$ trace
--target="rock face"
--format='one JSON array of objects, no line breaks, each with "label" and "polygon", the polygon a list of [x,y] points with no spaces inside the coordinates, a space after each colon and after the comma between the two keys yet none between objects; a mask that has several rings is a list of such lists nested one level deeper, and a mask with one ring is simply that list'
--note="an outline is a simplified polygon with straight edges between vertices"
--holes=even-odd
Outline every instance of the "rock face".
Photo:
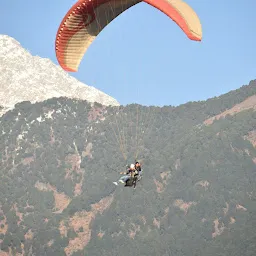
[{"label": "rock face", "polygon": [[39,102],[54,97],[65,97],[86,100],[90,102],[97,102],[106,105],[120,105],[115,99],[93,87],[85,85],[69,75],[58,66],[48,59],[42,58],[38,56],[33,56],[26,50],[14,39],[6,35],[0,35],[0,100],[1,104],[4,108],[0,111],[2,114],[13,107],[16,103],[24,101]]}]

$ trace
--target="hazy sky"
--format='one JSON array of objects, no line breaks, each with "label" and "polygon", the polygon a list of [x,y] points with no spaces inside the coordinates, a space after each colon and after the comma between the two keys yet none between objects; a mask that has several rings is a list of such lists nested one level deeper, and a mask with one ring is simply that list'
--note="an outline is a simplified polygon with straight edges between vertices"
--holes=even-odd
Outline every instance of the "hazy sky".
[{"label": "hazy sky", "polygon": [[[114,97],[122,104],[135,102],[145,105],[177,105],[191,101],[204,100],[238,88],[256,78],[256,25],[255,21],[256,1],[252,0],[186,0],[197,13],[201,21],[203,30],[203,39],[201,43],[189,40],[180,28],[168,17],[154,8],[144,3],[131,8],[110,24],[97,38],[84,56],[78,72],[70,74],[87,84],[93,86]],[[17,0],[15,1],[0,1],[0,34],[6,34],[13,37],[34,55],[49,58],[57,64],[54,45],[57,30],[62,19],[68,10],[77,1],[71,0],[45,0],[41,1],[29,0]]]}]

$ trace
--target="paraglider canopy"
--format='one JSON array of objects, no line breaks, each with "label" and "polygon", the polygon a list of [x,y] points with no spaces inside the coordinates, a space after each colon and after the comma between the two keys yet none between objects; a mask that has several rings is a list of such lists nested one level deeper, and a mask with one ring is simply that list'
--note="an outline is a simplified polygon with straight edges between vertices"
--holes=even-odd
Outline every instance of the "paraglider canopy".
[{"label": "paraglider canopy", "polygon": [[199,18],[198,17],[191,7],[181,0],[112,0],[79,0],[67,13],[61,23],[56,36],[55,48],[57,59],[62,68],[67,71],[76,72],[85,53],[98,34],[114,19],[123,12],[142,1],[156,8],[164,13],[174,21],[182,29],[189,39],[196,41],[201,41],[202,37],[202,30]]}]

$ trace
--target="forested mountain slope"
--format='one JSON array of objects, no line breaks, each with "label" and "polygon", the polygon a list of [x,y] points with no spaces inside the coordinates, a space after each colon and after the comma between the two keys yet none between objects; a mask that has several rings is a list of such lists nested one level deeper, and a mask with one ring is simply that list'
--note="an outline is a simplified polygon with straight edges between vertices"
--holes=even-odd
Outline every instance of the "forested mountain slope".
[{"label": "forested mountain slope", "polygon": [[[14,110],[8,112],[0,118],[0,214],[0,255],[81,255],[128,256],[132,255],[191,256],[235,255],[252,256],[256,254],[255,234],[256,218],[256,155],[256,115],[255,108],[256,82],[252,81],[249,85],[219,97],[200,102],[192,102],[176,107],[145,107],[134,105],[115,107],[107,107],[97,104],[92,105],[88,102],[63,98],[56,98],[33,104],[26,102],[17,104]],[[136,152],[143,164],[144,176],[135,189],[116,186],[111,182],[119,178],[119,173],[132,158]]]}]

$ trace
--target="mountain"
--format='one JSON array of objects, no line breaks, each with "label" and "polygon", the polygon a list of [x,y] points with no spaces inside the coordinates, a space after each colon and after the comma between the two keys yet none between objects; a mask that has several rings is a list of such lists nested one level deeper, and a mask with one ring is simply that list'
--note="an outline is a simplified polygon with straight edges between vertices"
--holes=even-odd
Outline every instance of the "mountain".
[{"label": "mountain", "polygon": [[[133,255],[190,256],[199,256],[234,255],[252,256],[256,255],[256,124],[256,81],[251,81],[250,84],[221,96],[204,101],[187,103],[177,107],[146,107],[134,104],[126,106],[104,106],[97,103],[90,105],[87,101],[63,97],[50,99],[32,104],[28,101],[16,104],[14,109],[4,114],[0,119],[0,255],[52,255],[129,256]],[[133,160],[134,154],[143,163],[144,176],[135,189],[121,185],[115,186],[112,182],[118,179],[126,164]]]},{"label": "mountain", "polygon": [[26,50],[14,39],[6,35],[0,35],[0,100],[1,104],[4,108],[3,113],[7,110],[12,108],[16,103],[24,101],[39,102],[54,97],[66,97],[86,100],[90,102],[98,102],[104,105],[120,105],[115,99],[93,87],[85,85],[69,75],[58,66],[48,59],[45,59],[38,56],[33,56]]}]

